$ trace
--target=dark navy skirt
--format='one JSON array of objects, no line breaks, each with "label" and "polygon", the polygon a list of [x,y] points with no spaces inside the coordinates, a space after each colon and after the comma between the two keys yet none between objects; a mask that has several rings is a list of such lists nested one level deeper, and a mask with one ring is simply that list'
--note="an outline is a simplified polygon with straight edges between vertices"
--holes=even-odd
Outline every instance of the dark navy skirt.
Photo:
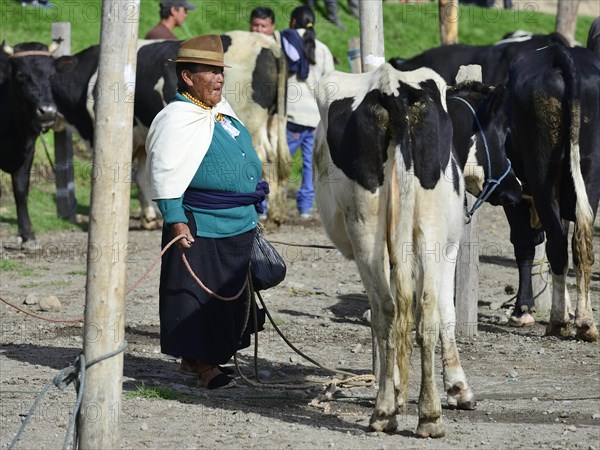
[{"label": "dark navy skirt", "polygon": [[[211,364],[226,364],[238,350],[249,346],[254,322],[250,311],[249,315],[248,287],[244,290],[237,300],[223,301],[209,295],[191,276],[183,263],[178,245],[174,244],[162,257],[159,293],[160,333],[161,351],[166,354],[192,359]],[[187,214],[190,231],[196,237],[192,248],[185,251],[188,262],[199,279],[212,291],[223,297],[231,297],[236,295],[244,284],[248,274],[249,261],[255,230],[251,230],[233,237],[216,239],[196,236],[196,226],[192,214]],[[162,244],[163,248],[173,237],[170,225],[163,227]],[[264,323],[263,310],[259,310],[259,331]]]}]

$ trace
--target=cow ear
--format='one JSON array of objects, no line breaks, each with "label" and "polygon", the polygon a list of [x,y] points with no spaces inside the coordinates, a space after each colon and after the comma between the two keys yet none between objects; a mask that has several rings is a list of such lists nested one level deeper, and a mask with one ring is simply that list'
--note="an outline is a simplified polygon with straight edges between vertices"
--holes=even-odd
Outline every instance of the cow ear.
[{"label": "cow ear", "polygon": [[74,56],[62,56],[55,60],[55,65],[57,73],[66,73],[71,71],[77,66],[78,62],[78,58]]},{"label": "cow ear", "polygon": [[505,102],[506,94],[506,89],[505,85],[501,84],[494,87],[491,95],[489,96],[490,100],[490,104],[489,108],[491,114],[496,114],[502,111]]}]

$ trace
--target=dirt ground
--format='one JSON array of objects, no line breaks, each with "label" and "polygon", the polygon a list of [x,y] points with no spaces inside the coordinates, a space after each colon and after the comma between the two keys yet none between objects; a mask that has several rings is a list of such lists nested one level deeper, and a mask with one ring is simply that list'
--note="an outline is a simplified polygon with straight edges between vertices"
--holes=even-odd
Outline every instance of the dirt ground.
[{"label": "dirt ground", "polygon": [[[480,267],[478,336],[458,338],[463,366],[478,401],[478,409],[470,412],[443,409],[447,436],[436,440],[415,438],[420,365],[418,352],[413,353],[408,410],[400,415],[398,431],[392,434],[369,432],[367,427],[376,392],[375,387],[340,387],[330,400],[317,401],[331,380],[343,378],[313,365],[290,349],[269,325],[259,336],[258,365],[261,380],[279,383],[276,387],[253,386],[239,378],[237,388],[214,392],[198,387],[194,379],[175,372],[178,364],[159,352],[158,267],[126,298],[126,348],[120,421],[122,448],[341,448],[345,449],[440,448],[545,448],[600,449],[600,345],[544,336],[544,316],[531,328],[517,329],[506,326],[508,308],[501,305],[511,299],[518,279],[502,211],[486,205],[480,210]],[[369,305],[354,264],[332,250],[276,245],[288,263],[288,276],[281,285],[264,293],[263,297],[273,318],[291,342],[310,357],[324,365],[364,375],[372,372],[371,332],[363,316]],[[0,308],[0,448],[6,448],[17,432],[36,395],[59,371],[73,363],[83,344],[82,324],[56,324],[29,317],[3,304]],[[16,263],[1,276],[1,296],[43,316],[60,320],[83,315],[87,234],[78,230],[38,236],[39,251],[25,253],[14,248],[6,226],[1,226],[2,258]],[[61,391],[53,387],[26,428],[16,448],[61,448],[75,396],[73,387]],[[143,273],[160,251],[160,232],[136,230],[137,220],[132,220],[129,242],[127,286],[131,286]],[[288,243],[330,245],[318,219],[307,222],[292,218],[289,223],[268,234],[270,240]],[[600,322],[599,234],[595,233],[596,260],[591,288],[596,320]],[[52,294],[58,298],[62,307],[61,312],[41,312],[38,305],[22,305],[26,298],[41,300]],[[253,378],[253,347],[240,352],[237,359],[244,374]],[[436,365],[440,395],[444,403],[439,355]],[[131,397],[141,386],[147,394]],[[574,279],[570,276],[569,287],[574,297]],[[158,396],[156,388],[165,388]]]}]

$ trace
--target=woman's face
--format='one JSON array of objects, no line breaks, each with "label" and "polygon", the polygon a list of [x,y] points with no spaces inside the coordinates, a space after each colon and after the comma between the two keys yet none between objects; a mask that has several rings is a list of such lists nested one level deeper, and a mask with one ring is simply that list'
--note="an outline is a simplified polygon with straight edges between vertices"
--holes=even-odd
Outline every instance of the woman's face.
[{"label": "woman's face", "polygon": [[183,79],[189,87],[189,91],[194,97],[212,107],[221,101],[223,84],[224,84],[224,71],[223,67],[211,66],[198,63],[196,72],[194,73],[187,71],[182,72]]}]

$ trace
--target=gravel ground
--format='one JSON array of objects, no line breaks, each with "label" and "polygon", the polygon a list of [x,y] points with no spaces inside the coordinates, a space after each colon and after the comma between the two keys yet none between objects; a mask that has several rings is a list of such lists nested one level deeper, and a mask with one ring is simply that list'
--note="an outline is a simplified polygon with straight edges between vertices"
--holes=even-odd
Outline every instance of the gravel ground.
[{"label": "gravel ground", "polygon": [[[447,436],[436,440],[415,438],[420,365],[417,351],[413,356],[408,409],[400,416],[398,432],[391,434],[369,432],[367,427],[376,392],[375,387],[340,387],[331,400],[317,401],[334,378],[343,378],[313,365],[290,349],[269,325],[259,336],[257,363],[261,380],[278,383],[277,387],[256,386],[239,379],[237,388],[214,392],[198,387],[195,381],[176,372],[177,363],[159,353],[158,288],[158,267],[126,299],[126,338],[129,344],[125,355],[120,424],[122,448],[400,448],[600,448],[600,345],[544,337],[544,316],[532,328],[516,329],[506,326],[507,310],[517,279],[506,223],[501,210],[486,206],[480,212],[480,248],[494,250],[492,255],[482,251],[480,269],[478,335],[458,338],[463,366],[480,405],[476,411],[465,412],[444,409]],[[353,262],[347,261],[333,250],[301,248],[276,244],[288,262],[288,276],[281,285],[264,293],[265,302],[276,323],[295,346],[322,364],[362,375],[371,374],[371,332],[363,316],[369,305]],[[9,446],[37,393],[62,368],[71,365],[82,347],[82,324],[56,324],[32,318],[2,304],[0,314],[2,326],[0,360],[0,449]],[[5,227],[1,227],[4,246],[1,257],[15,262],[14,268],[1,274],[2,296],[20,304],[54,295],[61,303],[61,312],[41,312],[38,305],[22,306],[45,317],[64,319],[83,315],[86,234],[80,230],[39,236],[39,252],[29,253],[13,250]],[[26,429],[16,448],[61,448],[75,396],[72,387],[62,392],[53,387]],[[127,286],[139,278],[159,252],[160,232],[137,230],[132,219]],[[289,243],[330,244],[317,218],[307,223],[294,219],[268,235],[271,240]],[[597,249],[591,291],[597,323],[600,298],[599,255]],[[253,348],[239,352],[238,361],[243,374],[254,377]],[[165,388],[169,396],[131,395],[140,389]],[[568,279],[572,295],[575,280]],[[440,374],[438,384],[444,400]],[[596,250],[600,240],[596,232]]]}]

